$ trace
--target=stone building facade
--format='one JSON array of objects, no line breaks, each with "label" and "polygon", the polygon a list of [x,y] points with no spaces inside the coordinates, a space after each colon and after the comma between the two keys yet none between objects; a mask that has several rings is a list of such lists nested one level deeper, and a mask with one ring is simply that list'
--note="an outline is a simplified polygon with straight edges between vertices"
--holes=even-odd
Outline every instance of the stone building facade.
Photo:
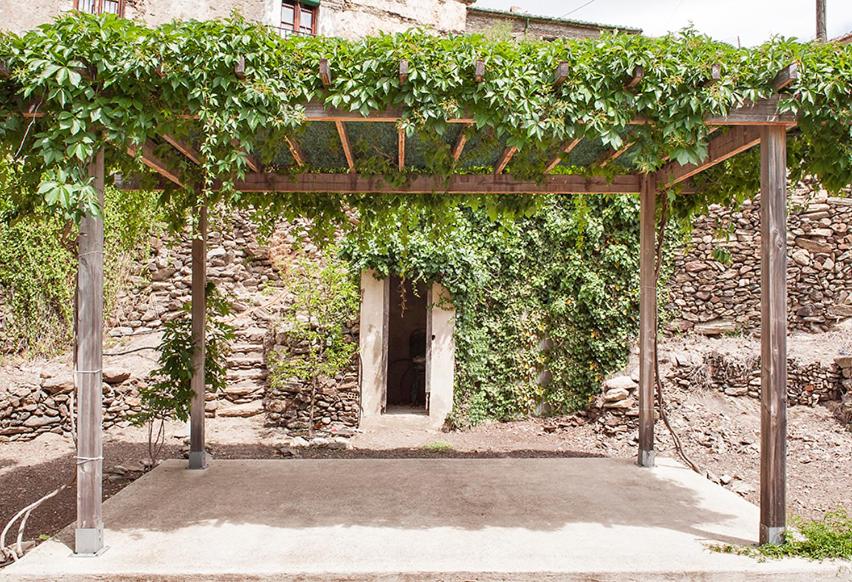
[{"label": "stone building facade", "polygon": [[270,26],[286,34],[305,34],[331,36],[351,39],[383,33],[393,33],[419,27],[440,34],[485,33],[508,30],[514,38],[524,37],[542,39],[596,37],[604,30],[617,30],[638,34],[638,29],[625,28],[531,15],[515,9],[507,12],[475,8],[472,0],[200,0],[189,2],[166,0],[34,0],[23,9],[20,3],[4,0],[0,4],[0,28],[18,33],[50,21],[58,15],[76,9],[88,12],[113,12],[154,26],[177,19],[210,19],[223,18],[237,12],[250,20]]}]

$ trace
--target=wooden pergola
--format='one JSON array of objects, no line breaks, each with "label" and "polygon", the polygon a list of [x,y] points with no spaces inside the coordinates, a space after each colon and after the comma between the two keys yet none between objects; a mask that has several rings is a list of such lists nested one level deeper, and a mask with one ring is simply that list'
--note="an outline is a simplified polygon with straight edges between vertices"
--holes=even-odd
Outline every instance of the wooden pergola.
[{"label": "wooden pergola", "polygon": [[[761,249],[762,262],[760,532],[760,543],[781,543],[785,529],[786,381],[786,133],[798,123],[794,115],[778,113],[779,95],[733,109],[727,115],[705,118],[706,125],[721,128],[712,134],[707,159],[698,165],[669,162],[654,174],[622,173],[609,178],[550,173],[582,143],[579,138],[566,143],[547,166],[548,175],[541,181],[517,179],[505,171],[518,150],[510,146],[497,153],[493,174],[467,174],[444,177],[417,174],[401,186],[376,176],[360,175],[348,132],[361,124],[379,124],[398,133],[396,157],[400,171],[406,169],[408,140],[397,124],[405,112],[396,108],[365,115],[328,108],[317,102],[305,104],[307,125],[334,125],[346,164],[339,173],[276,173],[265,170],[260,162],[249,156],[249,173],[234,185],[236,191],[272,193],[402,194],[640,194],[640,299],[639,466],[654,466],[655,384],[655,330],[657,319],[655,264],[656,203],[659,192],[677,186],[684,195],[691,193],[689,178],[760,143]],[[88,216],[81,222],[79,251],[77,352],[78,420],[77,493],[78,513],[75,551],[79,554],[97,554],[103,548],[102,495],[102,432],[103,218]],[[199,235],[192,241],[192,332],[195,345],[189,469],[203,469],[208,465],[205,450],[205,373],[204,369],[207,209],[201,208]],[[183,187],[183,177],[158,154],[167,143],[176,154],[197,165],[204,159],[194,144],[164,133],[127,153],[138,157],[164,181]],[[105,175],[103,150],[89,167],[102,201]],[[307,157],[295,138],[287,138],[285,146],[295,166],[305,166]],[[787,86],[798,76],[794,65],[780,71],[773,82],[777,92]],[[633,145],[627,141],[624,147],[606,152],[594,162],[600,166],[612,164]],[[451,148],[453,159],[460,160],[471,132],[459,131]],[[325,86],[331,83],[329,62],[323,60],[317,73]],[[569,73],[564,62],[554,72],[554,85],[560,85]],[[639,66],[625,83],[626,90],[639,83],[644,73]],[[478,83],[486,76],[484,64],[478,61],[473,68]],[[449,121],[465,128],[473,126],[473,119],[461,117]],[[401,84],[406,81],[408,65],[401,61],[399,71]],[[32,118],[42,114],[30,111],[23,114]],[[638,118],[632,124],[644,124],[650,121]]]}]

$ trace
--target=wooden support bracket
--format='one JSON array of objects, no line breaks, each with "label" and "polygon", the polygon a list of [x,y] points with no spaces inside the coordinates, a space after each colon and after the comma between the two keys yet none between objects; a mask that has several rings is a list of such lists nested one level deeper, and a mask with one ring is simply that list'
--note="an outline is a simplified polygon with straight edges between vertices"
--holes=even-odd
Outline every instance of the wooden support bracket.
[{"label": "wooden support bracket", "polygon": [[296,164],[301,167],[305,165],[305,157],[298,144],[294,139],[289,137],[284,137],[285,141]]},{"label": "wooden support bracket", "polygon": [[581,142],[581,138],[576,138],[564,146],[559,154],[552,159],[548,164],[545,171],[547,173],[551,172],[554,169],[560,164],[564,157],[570,154],[572,150],[576,148],[579,143]]},{"label": "wooden support bracket", "polygon": [[779,71],[773,80],[773,86],[776,91],[779,91],[787,87],[800,78],[800,74],[796,63],[793,63]]},{"label": "wooden support bracket", "polygon": [[[177,173],[167,167],[167,165],[154,154],[154,144],[149,140],[142,145],[141,159],[144,164],[165,178],[178,186],[182,187],[183,184]],[[127,150],[130,156],[136,157],[138,149],[130,145]]]},{"label": "wooden support bracket", "polygon": [[398,168],[400,172],[404,171],[405,167],[406,159],[406,134],[404,128],[398,128]]},{"label": "wooden support bracket", "polygon": [[518,150],[518,147],[510,146],[505,149],[502,154],[495,169],[495,174],[502,174],[507,166]]},{"label": "wooden support bracket", "polygon": [[627,90],[631,90],[635,88],[641,81],[644,77],[645,72],[643,66],[635,66],[633,70],[632,75],[624,84],[624,88]]},{"label": "wooden support bracket", "polygon": [[467,127],[462,128],[458,136],[454,147],[452,153],[453,158],[455,162],[458,162],[462,154],[468,138],[467,132],[470,125],[465,126]]},{"label": "wooden support bracket", "polygon": [[344,154],[349,168],[349,173],[355,173],[355,164],[350,144],[344,123],[340,121],[335,122],[335,123],[339,136]]},{"label": "wooden support bracket", "polygon": [[188,159],[197,165],[201,165],[203,161],[201,154],[190,145],[180,140],[169,134],[161,134],[162,139],[171,145]]}]

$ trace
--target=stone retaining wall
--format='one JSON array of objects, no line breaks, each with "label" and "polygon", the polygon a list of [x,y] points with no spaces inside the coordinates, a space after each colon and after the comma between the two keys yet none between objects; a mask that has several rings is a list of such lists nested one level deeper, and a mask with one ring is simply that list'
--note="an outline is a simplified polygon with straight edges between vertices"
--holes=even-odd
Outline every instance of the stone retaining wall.
[{"label": "stone retaining wall", "polygon": [[[760,267],[759,200],[745,203],[740,211],[733,213],[717,207],[711,208],[709,215],[696,220],[691,247],[674,259],[674,270],[668,286],[672,319],[667,328],[669,332],[694,331],[708,336],[760,330]],[[797,194],[789,201],[787,286],[788,296],[788,323],[790,328],[816,332],[827,330],[841,320],[852,317],[852,198],[831,198],[825,195],[810,199]]]}]

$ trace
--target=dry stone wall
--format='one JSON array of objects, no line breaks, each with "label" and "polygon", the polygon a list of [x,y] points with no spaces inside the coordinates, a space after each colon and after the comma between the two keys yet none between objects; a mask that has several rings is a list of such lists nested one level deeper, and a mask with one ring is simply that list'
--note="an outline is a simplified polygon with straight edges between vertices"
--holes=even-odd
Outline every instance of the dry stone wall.
[{"label": "dry stone wall", "polygon": [[[671,333],[691,331],[706,335],[717,335],[760,330],[760,222],[759,197],[753,202],[746,202],[741,210],[733,213],[717,207],[711,208],[709,215],[696,221],[691,246],[675,257],[673,274],[668,285],[672,318],[667,328]],[[834,198],[823,195],[812,198],[799,194],[791,197],[789,204],[787,289],[788,295],[788,324],[790,328],[815,332],[825,331],[840,321],[852,317],[852,198]]]}]

